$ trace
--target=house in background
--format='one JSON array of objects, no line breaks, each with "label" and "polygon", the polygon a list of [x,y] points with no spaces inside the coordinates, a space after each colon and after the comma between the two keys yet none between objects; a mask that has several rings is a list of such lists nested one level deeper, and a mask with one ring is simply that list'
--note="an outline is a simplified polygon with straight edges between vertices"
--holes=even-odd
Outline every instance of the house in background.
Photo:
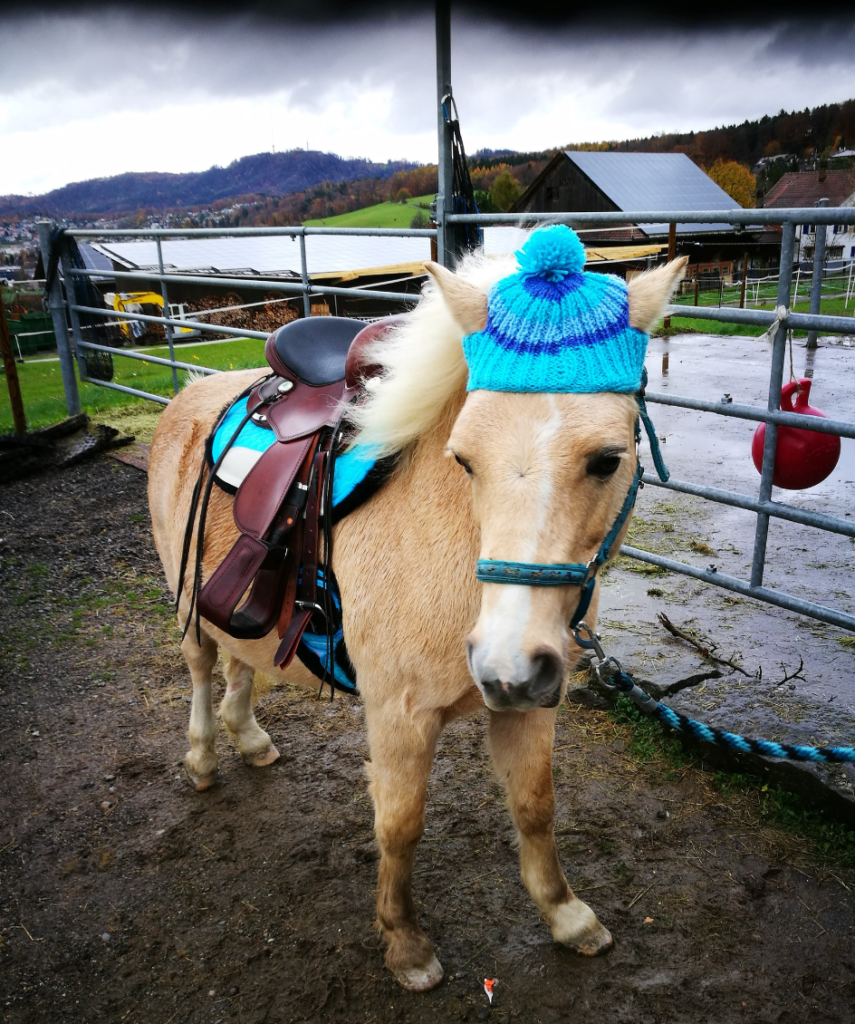
[{"label": "house in background", "polygon": [[[732,210],[738,204],[684,154],[561,151],[555,156],[516,203],[514,212],[578,212]],[[737,228],[724,220],[700,224],[676,223],[677,254],[690,256],[687,277],[710,276],[731,279],[735,270],[740,269],[746,252],[753,266],[778,267],[781,231]],[[669,222],[640,225],[628,223],[614,228],[581,229],[586,244],[625,245],[631,241],[667,241]]]},{"label": "house in background", "polygon": [[[764,204],[764,208],[814,207],[818,199],[828,199],[828,206],[855,206],[855,172],[848,170],[826,170],[822,167],[817,171],[792,172],[785,174],[767,194]],[[826,230],[826,266],[837,266],[855,260],[855,225],[827,225]],[[808,223],[796,226],[797,262],[812,263],[816,242],[816,225]]]}]

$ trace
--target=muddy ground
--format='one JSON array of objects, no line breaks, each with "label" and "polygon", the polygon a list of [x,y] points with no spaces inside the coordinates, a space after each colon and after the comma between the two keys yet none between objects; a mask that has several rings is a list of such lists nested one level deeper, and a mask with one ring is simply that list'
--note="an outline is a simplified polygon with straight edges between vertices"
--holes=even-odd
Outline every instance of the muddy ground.
[{"label": "muddy ground", "polygon": [[[569,705],[561,710],[555,757],[559,845],[570,882],[614,933],[617,946],[607,958],[586,961],[553,944],[519,880],[512,830],[488,764],[483,719],[457,723],[443,738],[431,783],[427,832],[418,854],[415,883],[421,918],[446,969],[446,981],[429,995],[404,995],[384,969],[380,941],[372,926],[376,857],[363,771],[366,748],[360,704],[345,697],[331,705],[284,686],[259,695],[259,716],[284,756],[272,769],[249,770],[222,739],[221,783],[207,794],[194,793],[181,775],[190,690],[149,529],[143,473],[103,456],[85,465],[0,488],[0,609],[3,637],[0,707],[0,1020],[17,1022],[126,1022],[130,1024],[452,1021],[705,1022],[845,1022],[855,1018],[855,872],[819,855],[807,839],[762,823],[756,794],[725,793],[708,772],[667,762],[653,749],[640,758],[628,730],[605,712]],[[481,988],[485,977],[498,978],[492,1010]]]}]

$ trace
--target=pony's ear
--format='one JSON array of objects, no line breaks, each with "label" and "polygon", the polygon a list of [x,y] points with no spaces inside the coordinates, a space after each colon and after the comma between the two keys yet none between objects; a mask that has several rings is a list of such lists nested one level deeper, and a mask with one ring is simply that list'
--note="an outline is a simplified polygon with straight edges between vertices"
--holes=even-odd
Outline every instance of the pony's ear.
[{"label": "pony's ear", "polygon": [[467,335],[484,329],[487,322],[487,294],[435,262],[427,261],[424,266],[439,288],[448,308],[455,320]]},{"label": "pony's ear", "polygon": [[662,316],[678,283],[682,279],[684,269],[688,261],[688,256],[683,256],[645,273],[633,278],[628,287],[629,315],[630,326],[647,334]]}]

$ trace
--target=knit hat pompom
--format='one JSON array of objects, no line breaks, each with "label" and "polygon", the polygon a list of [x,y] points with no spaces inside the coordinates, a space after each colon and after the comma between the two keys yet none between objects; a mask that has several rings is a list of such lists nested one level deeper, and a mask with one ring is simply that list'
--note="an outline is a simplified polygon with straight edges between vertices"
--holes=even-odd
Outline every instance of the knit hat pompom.
[{"label": "knit hat pompom", "polygon": [[555,225],[535,231],[520,250],[515,253],[520,270],[524,276],[538,277],[550,282],[562,281],[567,275],[580,273],[585,265],[586,257],[584,246],[575,232],[565,225]]}]

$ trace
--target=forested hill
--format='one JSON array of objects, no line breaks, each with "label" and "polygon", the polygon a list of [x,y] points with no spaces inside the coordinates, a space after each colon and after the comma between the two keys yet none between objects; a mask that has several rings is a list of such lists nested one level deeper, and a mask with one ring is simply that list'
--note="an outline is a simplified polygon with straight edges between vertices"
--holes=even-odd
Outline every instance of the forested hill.
[{"label": "forested hill", "polygon": [[54,217],[69,217],[76,214],[105,215],[148,209],[157,210],[173,207],[190,207],[208,204],[224,198],[252,194],[280,196],[304,190],[325,181],[340,181],[371,177],[387,178],[399,170],[415,167],[414,163],[402,161],[381,164],[362,159],[344,159],[334,154],[315,151],[292,150],[284,153],[262,153],[242,158],[225,167],[214,166],[205,171],[179,174],[154,172],[146,173],[132,172],[112,177],[73,183],[37,197],[13,196],[0,197],[0,217],[15,215],[46,215]]},{"label": "forested hill", "polygon": [[733,160],[753,167],[763,156],[788,155],[797,158],[820,156],[829,150],[840,147],[850,149],[855,148],[855,98],[845,101],[793,112],[784,111],[755,120],[696,132],[678,133],[664,133],[656,136],[608,143],[569,145],[566,149],[596,149],[643,152],[684,152],[701,166],[708,167],[717,160]]}]

